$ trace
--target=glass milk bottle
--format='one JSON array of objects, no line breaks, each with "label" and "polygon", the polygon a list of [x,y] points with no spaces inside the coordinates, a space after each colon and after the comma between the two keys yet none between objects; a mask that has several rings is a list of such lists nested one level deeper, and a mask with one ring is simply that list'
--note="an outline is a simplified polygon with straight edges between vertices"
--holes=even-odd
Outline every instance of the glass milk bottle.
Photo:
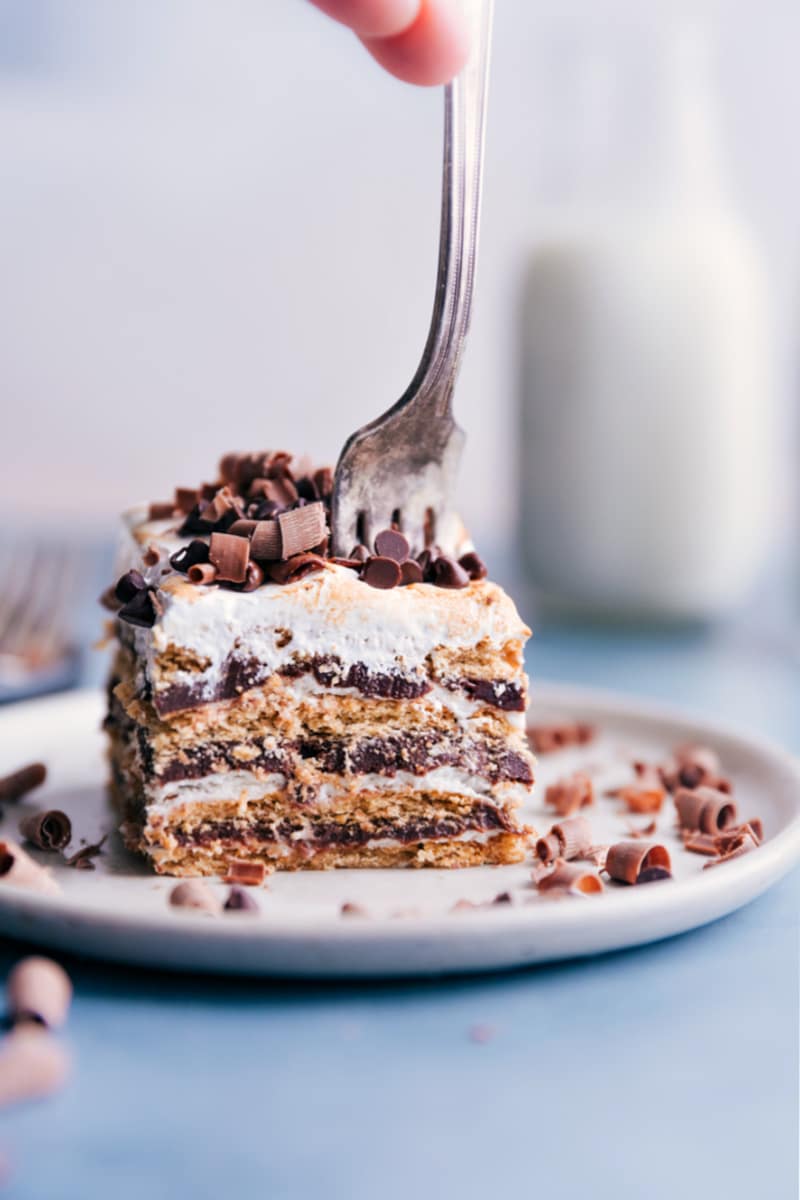
[{"label": "glass milk bottle", "polygon": [[[625,618],[676,620],[712,618],[737,605],[749,591],[769,546],[778,463],[776,398],[767,289],[757,249],[724,194],[703,43],[684,30],[668,47],[656,75],[655,112],[642,143],[621,171],[617,152],[631,121],[631,100],[618,74],[602,58],[585,59],[579,89],[582,145],[563,148],[573,161],[568,196],[536,219],[539,235],[527,264],[522,324],[521,538],[530,576],[541,592],[560,606]],[[644,105],[634,105],[640,133]]]}]

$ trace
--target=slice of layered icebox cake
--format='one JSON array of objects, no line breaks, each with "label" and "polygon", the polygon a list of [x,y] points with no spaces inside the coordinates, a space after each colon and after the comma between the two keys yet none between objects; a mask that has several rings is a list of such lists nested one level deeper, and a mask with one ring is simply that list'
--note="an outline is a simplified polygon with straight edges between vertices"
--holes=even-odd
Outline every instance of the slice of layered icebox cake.
[{"label": "slice of layered icebox cake", "polygon": [[456,866],[512,862],[522,858],[528,833],[515,813],[533,785],[533,763],[523,733],[528,684],[523,670],[523,646],[530,632],[465,540],[447,555],[431,545],[415,555],[400,531],[388,528],[345,560],[328,555],[328,522],[332,475],[282,453],[225,456],[216,483],[176,490],[175,499],[128,513],[122,574],[103,600],[113,610],[116,647],[107,719],[115,798],[128,846],[146,854],[158,872],[177,875],[225,874],[233,860],[282,869],[346,867]]}]

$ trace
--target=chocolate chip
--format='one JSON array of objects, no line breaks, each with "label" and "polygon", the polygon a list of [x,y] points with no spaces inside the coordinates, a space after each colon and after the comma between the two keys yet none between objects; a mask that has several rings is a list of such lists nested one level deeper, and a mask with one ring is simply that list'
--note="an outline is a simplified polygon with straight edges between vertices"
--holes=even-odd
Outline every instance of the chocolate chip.
[{"label": "chocolate chip", "polygon": [[423,582],[423,570],[419,563],[412,559],[409,559],[401,564],[401,581],[403,585],[419,583]]},{"label": "chocolate chip", "polygon": [[450,589],[463,588],[469,584],[470,578],[465,569],[457,562],[448,556],[441,555],[432,563],[434,583],[439,587]]},{"label": "chocolate chip", "polygon": [[207,543],[199,539],[194,539],[189,543],[183,546],[172,555],[169,560],[174,569],[182,573],[187,573],[192,566],[196,564],[207,563],[209,559],[209,549]]},{"label": "chocolate chip", "polygon": [[367,546],[360,543],[354,547],[349,556],[350,559],[365,563],[370,556]]},{"label": "chocolate chip", "polygon": [[646,868],[639,873],[636,879],[636,884],[644,884],[663,880],[667,880],[672,878],[671,872],[664,867],[658,866],[653,866]]},{"label": "chocolate chip", "polygon": [[260,911],[259,905],[255,899],[245,888],[238,886],[232,886],[223,907],[227,911],[238,911],[252,913],[256,913]]},{"label": "chocolate chip", "polygon": [[478,580],[486,578],[488,574],[486,565],[476,552],[472,551],[461,556],[459,560],[459,564],[467,573],[471,580]]},{"label": "chocolate chip", "polygon": [[122,605],[133,599],[140,591],[146,588],[146,581],[140,572],[134,569],[129,571],[119,578],[115,586],[115,595]]},{"label": "chocolate chip", "polygon": [[373,556],[368,559],[363,569],[362,579],[372,587],[385,590],[393,588],[399,584],[401,579],[401,567],[394,559],[380,556]]},{"label": "chocolate chip", "polygon": [[300,579],[325,567],[325,560],[317,555],[310,553],[306,554],[299,554],[283,561],[269,564],[267,568],[270,577],[274,582],[284,585]]},{"label": "chocolate chip", "polygon": [[209,561],[217,568],[217,578],[221,581],[236,583],[245,583],[250,550],[250,545],[246,539],[229,534],[216,532],[211,535],[209,550]]},{"label": "chocolate chip", "polygon": [[427,582],[433,582],[433,566],[434,556],[430,549],[424,549],[417,557],[417,562],[423,573],[423,579]]},{"label": "chocolate chip", "polygon": [[408,559],[410,546],[407,539],[402,533],[393,529],[388,529],[380,532],[375,539],[375,550],[377,556],[391,559],[401,564]]},{"label": "chocolate chip", "polygon": [[129,624],[142,627],[152,627],[163,611],[163,607],[156,594],[155,589],[145,588],[136,593],[119,611],[118,617]]}]

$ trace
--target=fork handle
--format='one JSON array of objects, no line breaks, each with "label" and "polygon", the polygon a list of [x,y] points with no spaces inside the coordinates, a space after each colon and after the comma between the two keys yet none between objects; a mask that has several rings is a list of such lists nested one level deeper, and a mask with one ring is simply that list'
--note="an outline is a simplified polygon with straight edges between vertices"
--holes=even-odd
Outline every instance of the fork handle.
[{"label": "fork handle", "polygon": [[459,0],[470,34],[470,56],[461,73],[445,89],[444,149],[440,236],[436,291],[431,323],[423,355],[414,377],[398,407],[409,405],[430,407],[432,416],[450,413],[452,393],[469,324],[477,250],[481,198],[482,168],[493,0]]}]

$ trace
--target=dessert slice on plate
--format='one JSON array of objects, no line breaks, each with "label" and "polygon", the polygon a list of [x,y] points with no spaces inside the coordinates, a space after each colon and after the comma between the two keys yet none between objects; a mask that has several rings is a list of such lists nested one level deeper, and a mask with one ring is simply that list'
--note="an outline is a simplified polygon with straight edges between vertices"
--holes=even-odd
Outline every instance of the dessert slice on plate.
[{"label": "dessert slice on plate", "polygon": [[109,690],[108,729],[115,796],[128,845],[147,855],[158,872],[178,875],[225,874],[233,860],[278,869],[346,867],[457,866],[518,861],[523,855],[527,832],[514,813],[533,785],[533,762],[523,734],[528,685],[523,669],[523,646],[530,632],[462,535],[462,545],[412,547],[396,528],[379,533],[373,546],[358,545],[347,560],[328,556],[327,532],[332,475],[281,453],[225,456],[215,483],[176,491],[175,500],[128,514],[124,571],[105,601],[115,612],[116,655]]}]

